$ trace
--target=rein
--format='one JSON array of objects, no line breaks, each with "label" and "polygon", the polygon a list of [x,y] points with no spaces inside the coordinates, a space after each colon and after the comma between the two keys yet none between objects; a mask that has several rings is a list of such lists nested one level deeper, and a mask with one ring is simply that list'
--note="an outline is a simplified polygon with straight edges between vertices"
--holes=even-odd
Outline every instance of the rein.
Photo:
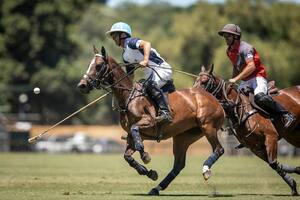
[{"label": "rein", "polygon": [[[90,85],[96,89],[103,89],[107,91],[111,91],[109,89],[113,88],[113,87],[130,91],[133,89],[129,88],[128,88],[120,86],[115,86],[130,75],[126,73],[126,74],[114,83],[112,84],[109,83],[108,78],[112,77],[111,76],[118,67],[115,67],[110,70],[110,69],[107,62],[106,61],[100,65],[102,66],[100,70],[96,72],[95,76],[96,78],[94,79],[89,76],[86,74],[83,76],[84,78]],[[141,67],[139,66],[135,66],[133,70],[134,71]],[[101,56],[103,59],[103,56],[99,54],[94,55],[97,56]],[[129,64],[123,63],[124,66],[129,65]],[[131,66],[132,64],[132,63],[130,64]]]}]

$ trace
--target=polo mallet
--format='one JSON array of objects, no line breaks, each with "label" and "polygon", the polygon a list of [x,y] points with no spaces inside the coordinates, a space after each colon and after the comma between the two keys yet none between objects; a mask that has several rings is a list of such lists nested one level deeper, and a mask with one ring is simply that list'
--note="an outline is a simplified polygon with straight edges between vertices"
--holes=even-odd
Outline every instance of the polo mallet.
[{"label": "polo mallet", "polygon": [[33,143],[37,141],[39,139],[45,134],[63,122],[80,112],[90,106],[106,96],[112,92],[108,92],[103,95],[99,97],[93,101],[81,108],[75,112],[68,116],[62,120],[58,122],[46,130],[42,133],[38,135],[28,139],[29,144],[30,143]]}]

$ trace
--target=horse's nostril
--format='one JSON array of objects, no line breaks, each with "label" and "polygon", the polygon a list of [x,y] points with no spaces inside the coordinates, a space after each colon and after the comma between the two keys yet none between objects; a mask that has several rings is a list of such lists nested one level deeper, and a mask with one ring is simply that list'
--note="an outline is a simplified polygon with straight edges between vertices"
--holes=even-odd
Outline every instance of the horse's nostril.
[{"label": "horse's nostril", "polygon": [[80,89],[82,89],[86,88],[86,85],[81,83],[76,86]]},{"label": "horse's nostril", "polygon": [[79,83],[77,86],[77,87],[81,93],[85,93],[83,94],[89,93],[89,91],[87,85],[82,83]]}]

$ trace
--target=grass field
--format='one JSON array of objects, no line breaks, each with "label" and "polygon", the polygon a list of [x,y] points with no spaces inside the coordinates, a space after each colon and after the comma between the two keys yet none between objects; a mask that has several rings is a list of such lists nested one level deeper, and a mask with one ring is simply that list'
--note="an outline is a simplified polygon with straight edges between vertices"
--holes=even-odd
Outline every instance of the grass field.
[{"label": "grass field", "polygon": [[[131,199],[135,200],[154,199],[190,199],[194,200],[207,199],[237,199],[241,200],[256,199],[299,199],[299,197],[290,197],[290,190],[280,177],[263,162],[255,157],[222,157],[213,168],[213,175],[208,182],[204,181],[201,174],[202,164],[205,158],[198,156],[188,156],[186,167],[182,172],[165,191],[161,191],[161,196],[157,197],[147,196],[148,191],[159,183],[172,166],[173,160],[172,156],[167,155],[153,156],[151,163],[147,166],[158,171],[159,177],[158,181],[154,182],[144,176],[139,176],[123,159],[123,155],[93,155],[89,154],[75,155],[23,154],[2,153],[0,156],[0,200],[48,200],[52,199],[59,200],[69,199],[76,200],[100,200],[104,199],[113,200],[124,200]],[[300,158],[281,158],[278,160],[291,165],[300,165]],[[300,184],[300,176],[292,174],[296,181]]]}]

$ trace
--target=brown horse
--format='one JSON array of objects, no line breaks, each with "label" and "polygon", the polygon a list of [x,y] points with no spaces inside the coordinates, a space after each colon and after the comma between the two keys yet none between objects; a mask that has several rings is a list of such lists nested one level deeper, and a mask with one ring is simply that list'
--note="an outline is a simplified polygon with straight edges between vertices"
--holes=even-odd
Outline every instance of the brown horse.
[{"label": "brown horse", "polygon": [[227,82],[220,78],[213,75],[213,65],[210,70],[207,72],[203,66],[199,75],[193,87],[203,88],[214,95],[219,100],[225,111],[228,118],[230,119],[232,130],[239,141],[242,145],[250,149],[253,153],[266,162],[279,174],[290,187],[292,191],[292,195],[298,195],[296,182],[286,173],[293,173],[300,174],[300,167],[292,167],[282,164],[277,161],[277,143],[282,137],[291,144],[297,147],[300,147],[300,128],[299,124],[300,116],[300,86],[296,86],[280,90],[277,96],[272,97],[297,117],[296,123],[294,127],[284,131],[280,117],[272,116],[273,124],[270,118],[267,118],[251,105],[248,97],[243,90],[238,89],[235,84]]},{"label": "brown horse", "polygon": [[[144,163],[148,163],[150,159],[149,155],[143,150],[142,140],[156,140],[159,129],[154,120],[156,113],[155,108],[149,98],[144,96],[139,89],[135,88],[133,83],[124,70],[116,62],[112,57],[106,55],[106,50],[102,47],[101,54],[98,54],[98,50],[94,48],[95,55],[86,73],[80,81],[78,85],[79,90],[83,93],[87,93],[94,88],[101,89],[99,88],[111,89],[117,100],[120,114],[120,120],[122,128],[127,132],[127,144],[124,156],[125,159],[131,167],[135,168],[140,175],[146,175],[154,181],[158,178],[156,171],[147,169],[146,167],[138,163],[132,156],[135,151],[138,150]],[[217,132],[221,127],[224,120],[225,114],[218,102],[212,95],[199,88],[190,88],[173,92],[169,94],[170,107],[173,114],[173,122],[163,127],[163,140],[173,137],[173,144],[174,164],[172,169],[166,177],[154,188],[149,193],[149,195],[159,195],[159,191],[165,189],[175,178],[185,166],[187,149],[193,143],[205,135],[212,147],[213,152],[204,163],[203,168],[203,175],[205,179],[209,178],[211,173],[210,168],[225,151],[218,140]]]}]

